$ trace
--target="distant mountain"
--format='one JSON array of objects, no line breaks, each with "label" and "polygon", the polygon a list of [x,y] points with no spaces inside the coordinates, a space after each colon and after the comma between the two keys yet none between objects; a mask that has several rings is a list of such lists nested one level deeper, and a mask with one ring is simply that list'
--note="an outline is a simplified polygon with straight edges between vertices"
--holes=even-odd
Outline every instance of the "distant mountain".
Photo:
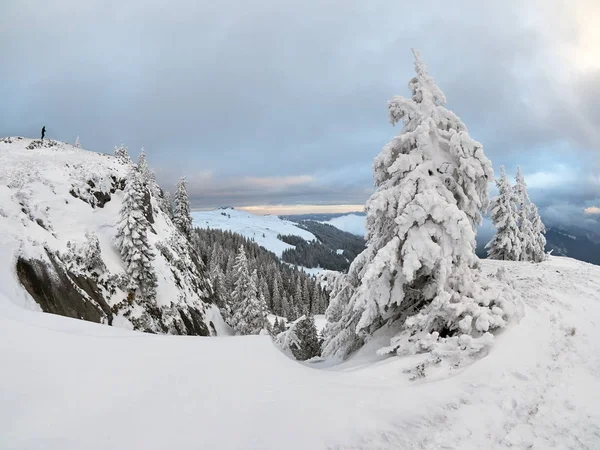
[{"label": "distant mountain", "polygon": [[279,216],[283,219],[289,220],[295,222],[299,222],[307,220],[322,222],[330,221],[332,219],[340,217],[344,217],[350,215],[365,216],[365,212],[354,212],[350,213],[314,213],[306,214],[284,215]]},{"label": "distant mountain", "polygon": [[546,250],[553,250],[553,255],[568,256],[583,261],[598,265],[600,265],[600,233],[574,226],[565,227],[562,226],[558,227],[549,227],[546,234],[547,242]]},{"label": "distant mountain", "polygon": [[364,238],[366,234],[366,215],[363,213],[353,213],[350,214],[333,218],[323,223],[331,225],[341,230]]},{"label": "distant mountain", "polygon": [[350,264],[365,248],[365,242],[362,237],[341,230],[329,224],[310,220],[305,220],[298,223],[300,227],[310,232],[317,237],[316,241],[307,242],[296,236],[279,236],[286,242],[292,245],[296,248],[285,250],[282,255],[282,261],[311,268],[318,268],[346,272]]},{"label": "distant mountain", "polygon": [[[575,226],[562,226],[551,226],[547,227],[546,239],[547,239],[546,251],[552,251],[552,254],[558,256],[566,256],[593,264],[600,265],[600,229],[598,232],[591,230]],[[357,213],[351,214],[339,215],[323,223],[329,224],[343,231],[349,232],[360,236],[364,236],[365,230],[365,214]],[[489,241],[489,236],[478,236],[476,253],[481,258],[487,258],[487,253],[485,249],[485,244]]]},{"label": "distant mountain", "polygon": [[228,207],[207,211],[195,211],[191,213],[194,227],[228,230],[242,235],[249,239],[253,240],[259,245],[281,257],[283,251],[295,246],[286,243],[278,238],[279,235],[293,235],[298,236],[307,241],[317,240],[315,236],[308,231],[299,227],[297,223],[272,215],[257,215]]},{"label": "distant mountain", "polygon": [[[331,225],[313,220],[300,220],[308,215],[285,216],[263,215],[257,215],[232,208],[221,208],[210,211],[202,211],[192,212],[194,227],[227,230],[237,233],[253,241],[264,248],[274,253],[283,261],[303,268],[306,272],[314,274],[323,269],[345,271],[351,262],[364,247],[364,240],[355,235],[344,231]],[[288,220],[284,217],[293,217],[295,221]],[[325,219],[324,215],[315,215]]]}]

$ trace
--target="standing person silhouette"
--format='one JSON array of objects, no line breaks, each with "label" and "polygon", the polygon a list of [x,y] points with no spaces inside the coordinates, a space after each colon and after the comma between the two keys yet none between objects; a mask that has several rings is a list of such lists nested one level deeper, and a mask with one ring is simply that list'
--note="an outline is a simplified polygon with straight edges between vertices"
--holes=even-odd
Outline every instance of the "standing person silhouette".
[{"label": "standing person silhouette", "polygon": [[43,140],[45,136],[45,132],[46,132],[45,126],[44,125],[41,131],[41,140]]}]

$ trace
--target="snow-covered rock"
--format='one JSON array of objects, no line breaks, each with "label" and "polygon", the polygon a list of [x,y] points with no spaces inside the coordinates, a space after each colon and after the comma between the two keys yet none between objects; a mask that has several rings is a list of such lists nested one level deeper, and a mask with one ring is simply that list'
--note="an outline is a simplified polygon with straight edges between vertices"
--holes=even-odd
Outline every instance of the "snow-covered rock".
[{"label": "snow-covered rock", "polygon": [[160,333],[209,335],[215,334],[220,322],[219,310],[211,304],[212,289],[201,261],[186,239],[161,209],[154,194],[147,194],[146,213],[152,229],[147,238],[155,256],[152,264],[158,280],[157,296],[155,302],[141,302],[129,293],[122,260],[115,242],[126,177],[131,164],[111,155],[85,151],[68,144],[49,140],[42,141],[20,138],[5,138],[0,141],[0,253],[3,257],[0,262],[1,292],[10,300],[23,307],[116,326]]}]

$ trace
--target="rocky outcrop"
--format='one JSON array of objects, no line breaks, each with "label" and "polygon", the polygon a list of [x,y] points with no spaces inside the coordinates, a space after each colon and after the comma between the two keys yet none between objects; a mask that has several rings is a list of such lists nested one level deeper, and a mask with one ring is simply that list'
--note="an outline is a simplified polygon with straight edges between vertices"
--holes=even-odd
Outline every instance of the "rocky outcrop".
[{"label": "rocky outcrop", "polygon": [[0,213],[0,229],[4,233],[0,243],[0,253],[9,257],[14,254],[16,265],[9,263],[17,276],[16,280],[39,305],[44,312],[147,332],[207,336],[217,332],[207,316],[219,323],[218,310],[213,304],[214,294],[206,267],[189,241],[172,222],[169,209],[158,185],[149,186],[143,198],[144,213],[151,224],[148,241],[154,255],[151,263],[158,282],[156,298],[144,299],[133,286],[116,244],[123,190],[132,167],[130,160],[83,150],[58,141],[6,138],[0,140],[0,185],[5,186]]},{"label": "rocky outcrop", "polygon": [[94,322],[112,324],[112,313],[110,307],[104,299],[96,282],[92,279],[70,272],[60,260],[53,254],[46,251],[47,261],[18,257],[16,267],[17,275],[22,285],[40,306],[44,312],[47,312]]}]

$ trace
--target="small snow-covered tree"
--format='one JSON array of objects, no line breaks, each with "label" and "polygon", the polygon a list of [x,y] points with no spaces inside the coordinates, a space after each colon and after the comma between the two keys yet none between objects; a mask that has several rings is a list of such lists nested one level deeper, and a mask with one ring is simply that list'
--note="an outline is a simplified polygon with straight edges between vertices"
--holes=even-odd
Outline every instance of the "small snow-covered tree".
[{"label": "small snow-covered tree", "polygon": [[70,269],[78,270],[85,269],[91,274],[99,275],[105,272],[106,267],[101,254],[101,249],[99,240],[96,234],[92,230],[87,230],[85,234],[86,239],[84,243],[80,244],[72,244],[69,240],[67,243],[67,247],[70,251],[66,254],[68,262],[75,265]]},{"label": "small snow-covered tree", "polygon": [[456,115],[444,107],[445,96],[428,73],[417,52],[414,50],[416,76],[409,82],[412,98],[393,97],[388,106],[390,121],[394,124],[403,120],[404,127],[400,135],[386,145],[373,164],[376,191],[367,202],[367,247],[353,262],[348,273],[337,280],[327,314],[328,322],[323,351],[326,357],[344,357],[363,344],[364,340],[386,324],[391,337],[390,346],[380,351],[401,354],[435,350],[440,347],[477,351],[490,342],[490,332],[507,324],[516,309],[511,289],[496,279],[488,278],[477,269],[478,260],[475,254],[475,232],[488,205],[488,184],[493,175],[491,164],[485,155],[481,144],[471,138],[466,127]]},{"label": "small snow-covered tree", "polygon": [[152,176],[151,171],[147,162],[147,158],[144,147],[142,147],[141,151],[138,157],[137,165],[140,176],[141,181],[144,186],[150,188],[150,181],[154,179],[153,174]]},{"label": "small snow-covered tree", "polygon": [[258,283],[258,288],[259,292],[263,297],[266,303],[268,309],[271,310],[272,306],[271,301],[272,301],[269,290],[267,280],[264,278],[259,278]]},{"label": "small snow-covered tree", "polygon": [[123,163],[127,164],[132,162],[128,153],[128,149],[125,145],[121,144],[121,145],[115,147],[113,155],[117,158]]},{"label": "small snow-covered tree", "polygon": [[156,179],[156,176],[154,172],[149,166],[147,160],[147,156],[144,148],[142,147],[137,163],[143,185],[147,188],[149,193],[153,195],[157,202],[160,209],[170,216],[172,215],[172,209],[170,203],[170,199],[167,199]]},{"label": "small snow-covered tree", "polygon": [[93,231],[87,230],[85,234],[86,238],[86,244],[83,250],[83,257],[84,263],[91,272],[95,270],[101,273],[105,271],[106,267],[101,255],[101,251],[100,244],[99,240],[97,236]]},{"label": "small snow-covered tree", "polygon": [[529,197],[525,180],[520,167],[517,165],[516,183],[514,188],[515,194],[515,201],[518,209],[517,216],[517,221],[519,229],[519,236],[522,251],[519,260],[522,261],[534,261],[538,240],[533,228],[532,219],[532,203]]},{"label": "small snow-covered tree", "polygon": [[77,148],[81,148],[81,145],[79,135],[77,135],[76,139],[73,145],[73,146]]},{"label": "small snow-covered tree", "polygon": [[534,244],[532,250],[532,262],[541,262],[546,260],[547,256],[545,251],[546,241],[545,235],[546,231],[545,226],[540,217],[537,206],[532,203],[530,209],[532,229],[534,236]]},{"label": "small snow-covered tree", "polygon": [[282,304],[281,311],[280,315],[284,317],[289,321],[292,317],[292,309],[288,299],[289,297],[285,294],[284,295],[283,293],[281,302]]},{"label": "small snow-covered tree", "polygon": [[229,294],[225,287],[225,276],[222,271],[220,267],[210,268],[211,281],[212,280],[213,291],[218,303],[217,304],[221,310],[223,316],[226,321],[228,320],[227,313],[229,312],[226,306],[230,303],[229,300]]},{"label": "small snow-covered tree", "polygon": [[491,202],[490,211],[493,224],[496,229],[496,234],[486,246],[489,259],[518,261],[521,256],[521,244],[519,230],[516,219],[517,212],[515,206],[513,190],[507,178],[504,167],[505,166],[501,166],[501,177],[495,181],[499,191],[498,195]]},{"label": "small snow-covered tree", "polygon": [[166,191],[164,195],[164,199],[163,203],[165,212],[170,218],[173,218],[173,208],[171,195],[169,191]]},{"label": "small snow-covered tree", "polygon": [[228,299],[230,304],[228,306],[230,319],[229,323],[234,329],[237,328],[237,321],[241,318],[237,313],[251,282],[246,255],[243,246],[240,246],[234,261],[229,270],[229,276],[232,290]]},{"label": "small snow-covered tree", "polygon": [[[280,348],[283,352],[288,354],[290,357],[295,355],[293,353],[293,348],[300,348],[300,341],[297,335],[298,322],[294,322],[296,323],[291,323],[287,329],[283,329],[276,337],[275,342],[276,346]],[[280,326],[281,328],[281,321]]]},{"label": "small snow-covered tree", "polygon": [[318,336],[313,316],[304,316],[297,320],[297,323],[295,327],[295,332],[298,340],[291,346],[291,350],[296,359],[303,361],[310,359],[316,356],[320,355],[320,348]]},{"label": "small snow-covered tree", "polygon": [[152,264],[154,254],[147,239],[149,224],[144,214],[143,205],[144,190],[137,167],[135,165],[128,174],[117,232],[116,241],[131,283],[131,288],[138,291],[144,300],[153,301],[156,296],[157,279]]},{"label": "small snow-covered tree", "polygon": [[279,279],[281,275],[273,277],[272,292],[272,311],[276,314],[283,315],[282,308],[282,297],[279,285],[278,277]]},{"label": "small snow-covered tree", "polygon": [[308,283],[308,277],[305,277],[302,284],[302,295],[301,299],[303,310],[307,315],[310,312],[311,308],[311,304],[310,291]]},{"label": "small snow-covered tree", "polygon": [[232,317],[231,324],[237,332],[243,335],[255,334],[259,334],[263,329],[267,329],[267,307],[263,296],[258,292],[256,271],[249,275],[248,269],[248,265],[243,248],[241,247],[236,260],[235,271],[236,269],[235,287],[232,297]]},{"label": "small snow-covered tree", "polygon": [[174,224],[187,236],[190,235],[192,228],[192,219],[191,217],[189,200],[186,187],[186,181],[185,177],[182,177],[177,184],[177,186],[174,200],[173,219]]}]

